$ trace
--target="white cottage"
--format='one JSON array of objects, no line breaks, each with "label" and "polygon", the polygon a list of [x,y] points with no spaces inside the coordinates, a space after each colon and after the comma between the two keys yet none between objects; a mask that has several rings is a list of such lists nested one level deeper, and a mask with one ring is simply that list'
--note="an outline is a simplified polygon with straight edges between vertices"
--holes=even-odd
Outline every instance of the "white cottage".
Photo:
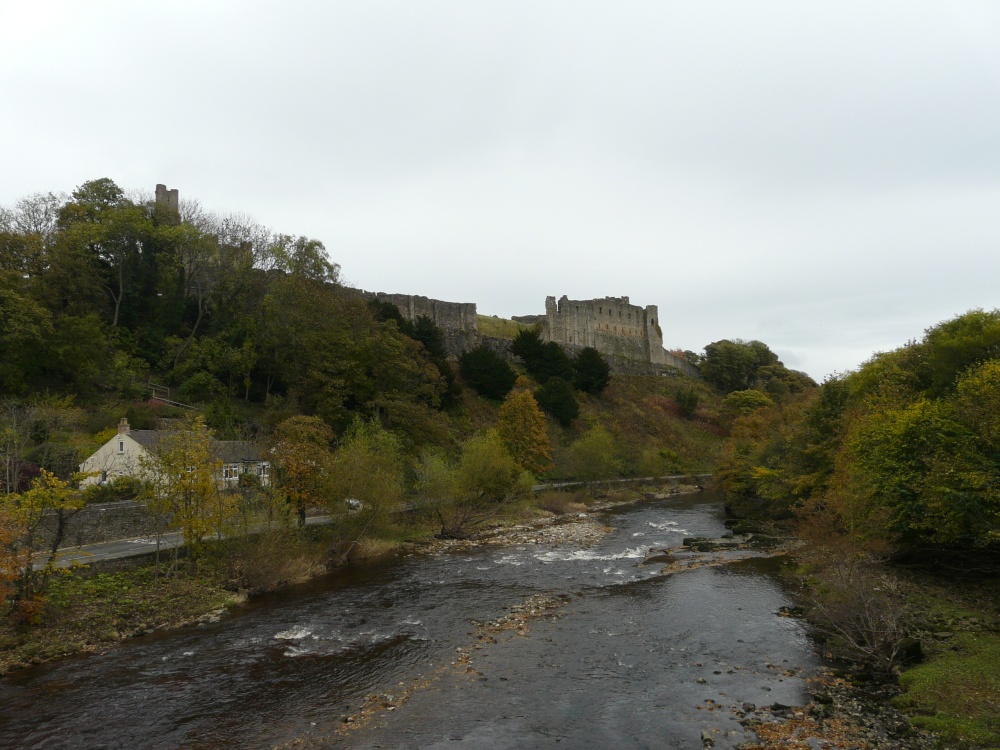
[{"label": "white cottage", "polygon": [[[142,480],[150,478],[149,466],[154,463],[157,445],[162,438],[170,433],[164,430],[131,430],[126,418],[122,418],[118,427],[118,433],[81,464],[80,472],[93,474],[81,482],[81,486],[100,484],[122,477],[127,476]],[[235,485],[241,476],[248,474],[256,475],[263,484],[269,483],[269,462],[261,461],[258,447],[249,441],[221,441],[211,438],[210,442],[215,455],[223,464],[219,480],[225,485]]]}]

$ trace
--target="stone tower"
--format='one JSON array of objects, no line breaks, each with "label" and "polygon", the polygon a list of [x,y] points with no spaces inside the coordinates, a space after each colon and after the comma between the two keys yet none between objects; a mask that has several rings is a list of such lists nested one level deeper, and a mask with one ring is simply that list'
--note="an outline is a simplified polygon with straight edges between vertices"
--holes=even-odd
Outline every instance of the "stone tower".
[{"label": "stone tower", "polygon": [[168,190],[165,184],[156,184],[155,199],[156,204],[165,206],[175,212],[179,212],[179,193],[178,189]]}]

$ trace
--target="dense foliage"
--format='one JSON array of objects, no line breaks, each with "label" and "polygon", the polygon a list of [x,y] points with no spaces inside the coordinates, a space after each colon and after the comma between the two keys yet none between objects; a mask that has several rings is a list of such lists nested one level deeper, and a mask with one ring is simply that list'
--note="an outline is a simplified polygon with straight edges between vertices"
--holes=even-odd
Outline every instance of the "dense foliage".
[{"label": "dense foliage", "polygon": [[466,382],[481,395],[496,400],[502,400],[512,389],[517,379],[517,375],[508,362],[483,345],[474,349],[464,352],[459,359],[460,371]]},{"label": "dense foliage", "polygon": [[561,378],[571,383],[581,391],[597,395],[601,393],[610,381],[610,367],[602,355],[592,347],[584,347],[572,359],[560,345],[554,342],[543,342],[539,328],[535,326],[518,331],[511,344],[511,352],[522,360],[528,373],[539,383],[543,385],[551,378]]},{"label": "dense foliage", "polygon": [[829,380],[807,395],[747,411],[745,404],[735,424],[720,474],[723,486],[744,509],[756,505],[777,515],[796,509],[802,520],[824,534],[840,534],[867,548],[910,549],[944,546],[980,549],[1000,547],[1000,312],[973,311],[929,329],[921,340],[872,358],[855,372]]},{"label": "dense foliage", "polygon": [[717,341],[706,346],[704,355],[697,358],[703,378],[724,393],[756,389],[777,395],[799,392],[816,384],[807,375],[787,369],[767,345],[759,341],[746,342],[735,339]]}]

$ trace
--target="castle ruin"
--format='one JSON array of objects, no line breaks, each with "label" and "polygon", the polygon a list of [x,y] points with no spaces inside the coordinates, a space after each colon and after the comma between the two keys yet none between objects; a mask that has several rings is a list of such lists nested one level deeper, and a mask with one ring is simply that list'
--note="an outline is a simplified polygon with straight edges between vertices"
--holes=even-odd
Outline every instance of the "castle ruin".
[{"label": "castle ruin", "polygon": [[[565,294],[557,301],[553,295],[546,298],[544,315],[515,316],[512,320],[525,325],[540,325],[542,340],[556,342],[572,354],[586,347],[593,347],[608,359],[613,371],[621,373],[650,374],[678,371],[694,378],[700,374],[696,367],[664,349],[657,305],[641,307],[631,304],[628,297],[608,297],[589,300],[570,300]],[[415,295],[361,291],[365,299],[389,302],[397,307],[404,318],[412,321],[425,315],[443,330],[448,354],[456,356],[483,343],[502,356],[510,357],[510,340],[489,338],[481,335],[477,323],[477,307],[475,303],[448,302]]]}]

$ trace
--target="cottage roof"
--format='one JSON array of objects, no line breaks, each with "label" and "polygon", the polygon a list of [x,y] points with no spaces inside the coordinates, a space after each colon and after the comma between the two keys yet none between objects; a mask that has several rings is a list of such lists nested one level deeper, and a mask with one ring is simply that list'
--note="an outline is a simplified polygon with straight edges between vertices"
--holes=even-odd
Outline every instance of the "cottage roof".
[{"label": "cottage roof", "polygon": [[[226,463],[260,462],[260,448],[250,441],[221,441],[210,437],[210,443],[216,458]],[[126,434],[149,451],[155,451],[162,439],[172,432],[167,430],[131,430]]]}]

